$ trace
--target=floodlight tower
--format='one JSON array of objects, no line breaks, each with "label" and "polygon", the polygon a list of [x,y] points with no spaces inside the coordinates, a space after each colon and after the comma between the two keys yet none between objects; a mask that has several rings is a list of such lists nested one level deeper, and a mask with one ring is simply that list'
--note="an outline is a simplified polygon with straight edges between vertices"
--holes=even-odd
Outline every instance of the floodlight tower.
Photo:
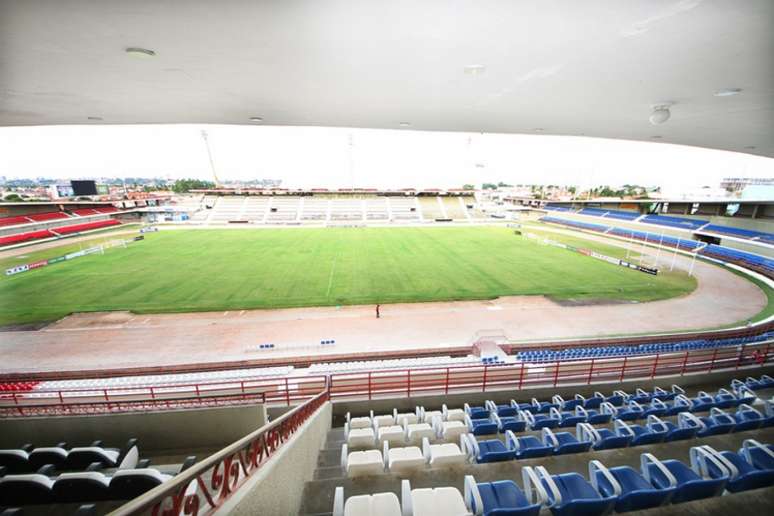
[{"label": "floodlight tower", "polygon": [[202,129],[201,134],[204,141],[205,145],[208,155],[210,165],[216,188],[220,188],[220,182],[217,176],[210,148],[208,141],[208,135],[206,131]]}]

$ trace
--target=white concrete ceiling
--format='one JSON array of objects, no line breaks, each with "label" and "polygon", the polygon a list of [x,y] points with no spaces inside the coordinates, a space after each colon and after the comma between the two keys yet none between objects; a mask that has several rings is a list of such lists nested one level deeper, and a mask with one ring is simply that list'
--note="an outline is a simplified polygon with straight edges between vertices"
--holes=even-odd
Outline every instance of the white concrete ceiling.
[{"label": "white concrete ceiling", "polygon": [[[668,142],[774,156],[774,0],[431,0],[0,0],[0,126],[61,124],[192,123],[248,124],[251,116],[263,117],[265,124],[396,128],[407,121],[412,129],[429,130],[580,135]],[[647,122],[652,104],[674,101],[671,120],[656,127]],[[153,49],[157,57],[142,59],[125,54],[126,46]],[[741,87],[741,95],[716,98],[715,91]],[[467,65],[484,65],[482,75],[464,73]]]}]

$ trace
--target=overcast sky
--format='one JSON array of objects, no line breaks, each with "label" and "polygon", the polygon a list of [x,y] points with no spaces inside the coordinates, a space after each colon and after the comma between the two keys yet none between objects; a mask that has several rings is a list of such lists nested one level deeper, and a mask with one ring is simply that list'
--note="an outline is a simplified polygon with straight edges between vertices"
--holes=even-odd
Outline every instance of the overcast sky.
[{"label": "overcast sky", "polygon": [[555,136],[483,134],[324,128],[174,125],[139,125],[131,126],[61,126],[0,128],[0,174],[10,178],[52,177],[66,179],[86,177],[125,176],[211,179],[212,175],[201,131],[206,129],[219,179],[281,179],[284,186],[305,188],[316,187],[458,187],[465,183],[497,182],[590,185],[609,184],[614,186],[626,183],[662,186],[669,190],[716,186],[722,177],[774,177],[774,160],[745,154],[656,143]]}]

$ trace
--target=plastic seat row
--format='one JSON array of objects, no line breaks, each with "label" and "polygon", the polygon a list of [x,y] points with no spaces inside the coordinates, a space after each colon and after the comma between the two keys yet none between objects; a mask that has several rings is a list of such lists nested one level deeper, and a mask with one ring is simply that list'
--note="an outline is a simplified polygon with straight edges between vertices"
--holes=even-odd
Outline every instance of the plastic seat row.
[{"label": "plastic seat row", "polygon": [[760,378],[748,377],[744,380],[734,379],[731,383],[732,389],[736,392],[744,392],[745,388],[755,391],[765,389],[774,389],[774,378],[768,375],[764,374]]},{"label": "plastic seat row", "polygon": [[739,407],[737,413],[730,417],[737,418],[736,432],[755,426],[767,426],[772,420],[749,405],[757,396],[745,386],[736,386],[737,394],[723,388],[713,395],[701,390],[694,398],[688,398],[679,386],[673,385],[669,392],[656,386],[651,392],[639,388],[633,395],[617,389],[610,397],[597,392],[589,399],[577,393],[574,398],[566,400],[556,394],[550,402],[533,399],[527,403],[519,403],[512,399],[509,404],[497,404],[488,399],[483,406],[472,406],[465,402],[463,409],[450,409],[444,404],[441,411],[427,411],[422,407],[416,407],[414,412],[400,413],[395,408],[392,414],[374,415],[354,418],[347,412],[345,428],[345,439],[351,448],[369,447],[384,442],[418,442],[424,437],[454,440],[461,434],[488,435],[510,431],[538,430],[573,427],[580,423],[603,424],[615,419],[625,421],[677,415],[683,412],[706,412],[714,409]]},{"label": "plastic seat row", "polygon": [[401,481],[401,501],[393,492],[354,496],[345,500],[343,487],[335,489],[333,516],[375,515],[394,516],[449,514],[462,515],[537,515],[544,506],[556,516],[595,515],[648,509],[672,503],[676,504],[717,496],[726,491],[732,493],[774,485],[774,448],[749,439],[738,452],[725,451],[719,452],[706,445],[690,448],[688,465],[677,459],[660,460],[650,453],[641,454],[639,471],[631,466],[607,467],[596,459],[588,463],[588,479],[576,472],[551,475],[544,466],[522,467],[523,490],[512,480],[478,483],[471,475],[464,476],[463,493],[453,487],[412,489],[408,480]]},{"label": "plastic seat row", "polygon": [[406,473],[429,467],[446,467],[464,464],[471,458],[471,449],[466,434],[460,434],[458,443],[442,443],[430,444],[428,437],[422,438],[422,447],[414,446],[393,447],[389,442],[385,441],[380,449],[372,449],[357,451],[351,451],[347,445],[342,445],[341,456],[341,464],[343,472],[350,477],[355,477],[379,474],[385,471],[393,473]]},{"label": "plastic seat row", "polygon": [[523,351],[519,352],[515,355],[515,359],[527,362],[554,362],[559,360],[600,359],[627,356],[658,354],[736,346],[740,344],[760,342],[771,339],[774,335],[770,332],[756,336],[738,337],[725,339],[707,340],[703,339],[675,342],[641,344],[637,346],[605,346],[572,348],[561,350],[553,350],[547,349]]},{"label": "plastic seat row", "polygon": [[733,227],[711,224],[702,228],[702,232],[711,232],[724,234],[740,238],[748,239],[759,238],[765,240],[774,240],[774,234],[764,232]]},{"label": "plastic seat row", "polygon": [[45,465],[51,465],[58,469],[73,470],[84,469],[95,462],[107,467],[115,467],[132,456],[138,454],[137,439],[132,437],[122,449],[104,447],[102,441],[94,441],[90,446],[70,448],[63,442],[51,447],[34,447],[28,444],[18,449],[0,449],[0,467],[4,467],[8,473],[24,473],[34,471]]},{"label": "plastic seat row", "polygon": [[0,383],[0,392],[26,392],[32,390],[37,386],[39,382],[35,381],[29,381],[27,382],[14,382]]},{"label": "plastic seat row", "polygon": [[[87,502],[111,500],[126,500],[134,498],[154,488],[171,479],[173,475],[165,474],[154,468],[148,467],[147,461],[137,461],[136,447],[116,471],[108,474],[101,471],[102,467],[98,462],[90,466],[86,471],[62,473],[53,477],[57,470],[51,465],[44,466],[34,473],[18,474],[11,474],[0,476],[0,502],[4,505],[20,505]],[[183,471],[195,463],[196,457],[188,457],[178,471]],[[188,494],[195,492],[197,482],[192,482]]]}]

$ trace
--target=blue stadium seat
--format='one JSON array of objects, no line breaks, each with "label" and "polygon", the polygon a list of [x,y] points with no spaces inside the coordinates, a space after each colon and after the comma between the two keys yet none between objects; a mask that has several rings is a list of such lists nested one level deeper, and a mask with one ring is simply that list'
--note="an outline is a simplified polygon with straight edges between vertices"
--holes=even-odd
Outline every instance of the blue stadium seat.
[{"label": "blue stadium seat", "polygon": [[531,430],[539,430],[543,428],[555,428],[559,425],[560,419],[550,414],[534,414],[528,411],[522,411],[521,413],[522,417],[526,420],[528,428]]},{"label": "blue stadium seat", "polygon": [[[690,451],[691,468],[678,460],[651,461],[646,466],[649,477],[645,477],[657,488],[665,489],[673,486],[673,479],[677,481],[676,490],[672,499],[672,503],[679,503],[711,497],[721,494],[729,478],[730,474],[722,462],[701,447],[692,447]],[[716,478],[710,478],[707,462],[712,462],[724,474]],[[661,466],[666,468],[673,478],[668,477]]]},{"label": "blue stadium seat", "polygon": [[562,412],[555,408],[551,409],[550,415],[559,420],[558,428],[562,428],[575,427],[578,423],[587,422],[587,413],[584,412],[581,406],[581,412],[576,411]]},{"label": "blue stadium seat", "polygon": [[642,415],[646,418],[651,415],[660,416],[666,415],[669,409],[665,402],[657,398],[652,398],[652,400],[648,406],[644,407],[644,411]]},{"label": "blue stadium seat", "polygon": [[[607,468],[598,462],[591,473],[595,482],[595,486],[603,496],[617,496],[615,507],[616,512],[626,512],[651,508],[667,504],[675,493],[677,486],[677,481],[667,468],[660,463],[652,454],[644,453],[641,457],[641,473],[628,466]],[[649,481],[650,475],[648,467],[651,463],[657,466],[669,483],[666,487],[656,487]],[[621,489],[617,494],[614,484],[610,480],[611,476]]]},{"label": "blue stadium seat", "polygon": [[537,516],[540,512],[541,508],[547,497],[542,486],[532,470],[522,469],[526,494],[511,480],[480,483],[476,483],[472,476],[465,476],[465,501],[473,514],[480,514],[484,516]]},{"label": "blue stadium seat", "polygon": [[632,421],[638,419],[643,418],[645,410],[639,403],[631,399],[624,407],[617,409],[617,413],[615,415],[616,418],[626,421]]},{"label": "blue stadium seat", "polygon": [[749,430],[758,428],[762,426],[764,422],[764,416],[757,410],[747,404],[740,404],[734,416],[737,423],[734,431],[737,432]]},{"label": "blue stadium seat", "polygon": [[[744,440],[742,451],[738,453],[727,451],[719,452],[707,445],[701,446],[708,452],[715,455],[730,473],[730,477],[725,487],[727,491],[734,493],[774,485],[774,469],[762,469],[757,467],[745,458],[744,449],[753,448],[774,459],[774,451],[770,451],[767,447],[752,439]],[[714,462],[708,462],[708,473],[711,478],[721,478],[725,472],[717,467]]]},{"label": "blue stadium seat", "polygon": [[665,415],[670,416],[676,415],[682,412],[692,412],[694,406],[693,402],[684,395],[679,393],[674,399],[672,403],[667,405],[667,410]]},{"label": "blue stadium seat", "polygon": [[686,412],[678,414],[678,424],[676,425],[669,421],[664,421],[653,415],[648,417],[648,425],[652,428],[661,428],[667,431],[664,442],[669,442],[694,438],[699,430],[703,428],[701,423],[693,414]]},{"label": "blue stadium seat", "polygon": [[711,395],[704,391],[699,391],[696,397],[690,399],[691,403],[692,403],[690,412],[705,412],[716,406],[716,402],[715,398]]},{"label": "blue stadium seat", "polygon": [[485,406],[475,406],[471,407],[468,403],[464,403],[463,407],[465,412],[470,418],[474,420],[479,419],[489,419],[489,409]]},{"label": "blue stadium seat", "polygon": [[506,433],[506,438],[511,440],[509,446],[513,446],[516,451],[516,459],[527,459],[539,457],[544,457],[552,455],[554,450],[553,446],[547,445],[535,436],[525,436],[517,437],[511,433],[510,434]]},{"label": "blue stadium seat", "polygon": [[734,394],[725,388],[721,388],[714,397],[715,401],[715,407],[723,409],[736,407],[744,401],[738,397]]},{"label": "blue stadium seat", "polygon": [[507,461],[516,458],[516,450],[512,441],[516,438],[513,433],[509,431],[506,435],[506,442],[504,443],[498,439],[485,440],[479,442],[472,433],[464,435],[467,450],[469,457],[478,463],[486,463]]},{"label": "blue stadium seat", "polygon": [[[583,407],[587,409],[596,409],[600,407],[601,403],[606,402],[605,396],[598,392],[595,392],[593,396],[588,398],[583,398]],[[583,397],[576,393],[576,397]]]},{"label": "blue stadium seat", "polygon": [[604,424],[610,422],[615,412],[615,407],[608,403],[603,401],[599,406],[599,409],[589,409],[582,407],[576,407],[576,413],[586,415],[586,422],[587,422],[593,425],[598,424]]},{"label": "blue stadium seat", "polygon": [[501,417],[512,417],[517,415],[518,408],[510,404],[498,405],[490,400],[485,401],[485,406],[490,413],[495,413]]},{"label": "blue stadium seat", "polygon": [[552,401],[560,410],[567,411],[574,410],[578,406],[582,406],[585,400],[582,396],[576,394],[575,398],[567,400],[565,400],[559,395],[555,395],[552,397]]},{"label": "blue stadium seat", "polygon": [[763,470],[774,470],[774,446],[770,445],[760,445],[760,443],[752,442],[746,446],[743,442],[743,447],[740,451],[747,461],[757,468]]},{"label": "blue stadium seat", "polygon": [[602,450],[628,447],[633,438],[632,434],[625,433],[618,433],[606,428],[595,428],[587,423],[580,423],[578,426],[578,432],[579,440],[590,440],[594,443],[592,446],[594,450]]},{"label": "blue stadium seat", "polygon": [[475,435],[492,435],[498,433],[498,425],[496,421],[489,417],[478,419],[473,419],[467,414],[465,414],[465,422],[467,425],[469,432]]},{"label": "blue stadium seat", "polygon": [[616,435],[632,435],[630,446],[649,445],[664,442],[667,435],[666,428],[654,427],[648,422],[644,427],[636,424],[630,424],[618,419],[614,423],[614,427]]},{"label": "blue stadium seat", "polygon": [[548,413],[553,408],[558,408],[557,404],[550,402],[539,402],[536,398],[532,398],[531,405],[532,403],[532,408],[530,411],[534,414],[541,414]]},{"label": "blue stadium seat", "polygon": [[[588,439],[584,440],[569,432],[553,432],[550,428],[545,428],[541,431],[543,443],[553,447],[553,455],[559,455],[586,452],[591,448],[592,442]],[[580,432],[576,427],[576,434]]]},{"label": "blue stadium seat", "polygon": [[496,413],[492,412],[492,419],[497,425],[499,433],[503,433],[508,430],[515,432],[521,432],[525,430],[527,423],[520,412],[518,410],[516,416],[500,416]]},{"label": "blue stadium seat", "polygon": [[609,513],[613,508],[617,498],[621,491],[615,480],[610,478],[614,494],[609,496],[602,495],[595,487],[581,475],[577,473],[571,473],[552,475],[541,465],[533,468],[543,487],[548,498],[547,505],[554,516],[601,515]]},{"label": "blue stadium seat", "polygon": [[718,407],[714,407],[708,416],[703,416],[697,417],[704,427],[697,432],[697,437],[703,437],[728,433],[733,432],[736,426],[736,420],[732,415],[725,412]]}]

